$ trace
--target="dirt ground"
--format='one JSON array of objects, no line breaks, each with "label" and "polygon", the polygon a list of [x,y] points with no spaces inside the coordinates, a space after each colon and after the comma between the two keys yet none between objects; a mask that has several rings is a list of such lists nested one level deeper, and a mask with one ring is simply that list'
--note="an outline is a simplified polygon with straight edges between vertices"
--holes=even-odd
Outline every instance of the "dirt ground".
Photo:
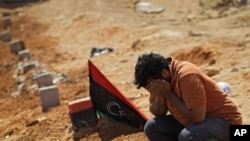
[{"label": "dirt ground", "polygon": [[[82,131],[80,135],[74,134],[68,112],[67,102],[89,95],[89,86],[87,62],[89,58],[109,80],[148,117],[152,117],[148,110],[148,94],[144,89],[137,90],[133,83],[134,66],[139,55],[146,52],[153,52],[168,56],[173,56],[178,59],[191,61],[199,66],[216,81],[224,81],[230,83],[233,90],[232,97],[239,107],[243,115],[243,124],[250,124],[249,98],[250,94],[250,5],[236,6],[232,4],[215,5],[204,0],[202,7],[199,0],[147,0],[159,8],[164,8],[163,12],[145,13],[136,9],[136,4],[140,1],[132,0],[47,0],[9,9],[0,4],[0,13],[7,12],[11,13],[11,21],[12,25],[9,29],[12,40],[19,39],[24,40],[26,48],[30,50],[33,61],[37,62],[37,66],[25,73],[21,73],[18,69],[21,63],[17,55],[11,53],[8,43],[0,41],[0,140],[13,141],[33,140],[56,141],[74,140],[74,137],[79,137],[83,141],[89,140],[94,141],[130,141],[147,140],[145,134],[139,129],[121,123],[113,122],[104,119],[100,119],[96,127]],[[37,86],[32,77],[40,71],[48,71],[61,78],[57,85],[59,92],[60,106],[50,108],[48,112],[42,112],[41,103]],[[109,47],[115,50],[111,52],[90,58],[91,47],[102,48]],[[4,31],[3,23],[0,23],[0,31]]]}]

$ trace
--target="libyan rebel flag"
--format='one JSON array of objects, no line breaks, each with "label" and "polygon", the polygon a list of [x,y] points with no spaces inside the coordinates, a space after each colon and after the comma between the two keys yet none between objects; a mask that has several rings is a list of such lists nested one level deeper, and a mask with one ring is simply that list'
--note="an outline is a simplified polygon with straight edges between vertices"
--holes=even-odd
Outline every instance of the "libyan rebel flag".
[{"label": "libyan rebel flag", "polygon": [[93,63],[89,60],[88,63],[89,70],[90,92],[90,96],[94,106],[99,116],[102,117],[110,119],[115,121],[128,123],[129,125],[139,127],[143,127],[147,120],[147,117],[129,100],[104,76]]}]

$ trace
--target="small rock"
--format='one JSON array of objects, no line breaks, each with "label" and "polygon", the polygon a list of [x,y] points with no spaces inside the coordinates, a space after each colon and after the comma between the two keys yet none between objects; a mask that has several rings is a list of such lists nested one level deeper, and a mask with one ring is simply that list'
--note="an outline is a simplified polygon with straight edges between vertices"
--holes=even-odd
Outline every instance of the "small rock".
[{"label": "small rock", "polygon": [[23,83],[26,79],[27,78],[23,75],[19,76],[16,78],[16,80],[18,84]]},{"label": "small rock", "polygon": [[15,130],[11,129],[7,131],[4,136],[6,137],[4,138],[9,138],[9,136],[10,136],[15,132],[13,131]]},{"label": "small rock", "polygon": [[33,126],[39,123],[39,121],[38,120],[34,120],[32,121],[27,123],[26,126],[28,127],[29,126]]},{"label": "small rock", "polygon": [[160,13],[164,11],[165,9],[162,7],[157,7],[154,5],[148,2],[138,2],[136,5],[136,10],[141,12],[149,14],[152,13]]},{"label": "small rock", "polygon": [[43,117],[36,119],[39,121],[37,122],[41,122],[47,119],[47,117]]},{"label": "small rock", "polygon": [[15,91],[17,92],[13,92],[12,91],[11,96],[15,98],[19,96],[20,95],[20,91]]},{"label": "small rock", "polygon": [[206,69],[205,72],[209,77],[211,77],[215,75],[220,74],[220,71],[216,69]]},{"label": "small rock", "polygon": [[20,83],[18,86],[18,91],[21,91],[25,86],[25,84],[24,83]]},{"label": "small rock", "polygon": [[233,67],[230,72],[235,72],[239,71],[239,69],[234,67]]}]

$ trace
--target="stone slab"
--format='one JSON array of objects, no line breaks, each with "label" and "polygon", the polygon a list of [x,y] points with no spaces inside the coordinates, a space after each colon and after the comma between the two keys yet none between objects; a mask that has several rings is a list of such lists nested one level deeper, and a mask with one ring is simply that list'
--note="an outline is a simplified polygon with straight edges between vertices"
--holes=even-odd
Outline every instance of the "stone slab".
[{"label": "stone slab", "polygon": [[27,73],[28,71],[36,67],[36,63],[34,62],[26,62],[25,64],[24,62],[23,69],[23,73]]},{"label": "stone slab", "polygon": [[11,37],[9,31],[2,31],[1,34],[1,39],[3,42],[7,42],[11,41]]},{"label": "stone slab", "polygon": [[59,95],[58,93],[58,89],[56,85],[51,85],[53,86],[50,86],[39,88],[40,98],[42,107],[42,111],[45,112],[47,112],[49,108],[55,107],[60,105]]},{"label": "stone slab", "polygon": [[34,77],[34,79],[37,83],[38,87],[41,87],[53,85],[53,79],[51,74],[49,73],[41,73],[43,74],[39,74]]},{"label": "stone slab", "polygon": [[14,40],[10,42],[9,41],[9,45],[11,53],[19,54],[18,53],[18,52],[25,49],[25,45],[23,41],[21,40]]},{"label": "stone slab", "polygon": [[22,50],[18,52],[19,60],[20,61],[22,61],[26,59],[26,60],[30,60],[31,59],[30,50],[26,49],[24,50]]},{"label": "stone slab", "polygon": [[10,28],[12,24],[11,23],[11,17],[9,16],[5,16],[2,18],[3,22],[3,28],[6,29]]}]

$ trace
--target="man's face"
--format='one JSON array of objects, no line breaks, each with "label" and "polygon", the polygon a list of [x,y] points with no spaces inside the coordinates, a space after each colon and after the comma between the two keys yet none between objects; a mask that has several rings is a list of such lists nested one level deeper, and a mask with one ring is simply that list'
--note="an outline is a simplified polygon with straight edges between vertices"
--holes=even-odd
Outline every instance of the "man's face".
[{"label": "man's face", "polygon": [[147,89],[149,88],[151,83],[161,83],[163,79],[164,80],[170,83],[171,83],[171,79],[172,81],[170,74],[171,73],[167,70],[165,68],[162,72],[162,78],[156,79],[149,79],[148,82],[147,86],[144,88]]}]

